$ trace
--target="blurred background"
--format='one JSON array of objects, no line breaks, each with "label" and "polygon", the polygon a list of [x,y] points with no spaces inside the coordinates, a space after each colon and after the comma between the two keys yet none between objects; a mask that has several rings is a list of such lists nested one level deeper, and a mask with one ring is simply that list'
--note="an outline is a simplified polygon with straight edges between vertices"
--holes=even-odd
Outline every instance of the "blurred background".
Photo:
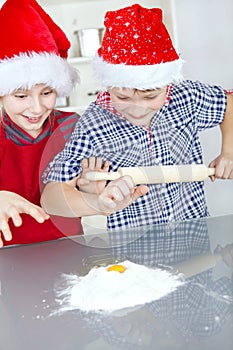
[{"label": "blurred background", "polygon": [[[164,22],[173,40],[175,47],[185,61],[183,70],[185,78],[222,86],[226,89],[233,89],[233,0],[227,0],[140,0],[136,1],[120,0],[37,0],[63,29],[69,38],[72,44],[69,54],[69,61],[79,69],[81,76],[81,83],[72,94],[68,100],[57,101],[64,109],[77,111],[81,114],[88,104],[94,99],[99,88],[95,82],[90,64],[94,50],[98,47],[103,33],[103,20],[106,10],[113,10],[130,5],[136,2],[145,7],[159,7],[163,9],[164,15]],[[213,183],[208,179],[205,183],[207,200],[210,214],[214,216],[233,214],[233,181],[227,180],[218,180]],[[206,165],[219,154],[221,145],[221,137],[219,128],[213,128],[200,135],[203,147],[204,161]]]}]

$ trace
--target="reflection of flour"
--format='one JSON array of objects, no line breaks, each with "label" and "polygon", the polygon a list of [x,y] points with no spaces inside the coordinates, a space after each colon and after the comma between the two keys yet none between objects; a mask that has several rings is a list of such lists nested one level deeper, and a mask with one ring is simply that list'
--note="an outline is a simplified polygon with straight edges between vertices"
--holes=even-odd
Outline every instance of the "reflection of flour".
[{"label": "reflection of flour", "polygon": [[83,311],[113,311],[140,305],[159,299],[171,292],[184,283],[181,275],[175,275],[165,270],[159,269],[153,269],[127,261],[120,263],[126,267],[125,272],[121,273],[114,271],[108,272],[107,269],[110,265],[91,269],[89,273],[85,276],[80,277],[75,275],[64,275],[67,287],[57,293],[58,299],[61,305],[60,311],[79,309]]}]

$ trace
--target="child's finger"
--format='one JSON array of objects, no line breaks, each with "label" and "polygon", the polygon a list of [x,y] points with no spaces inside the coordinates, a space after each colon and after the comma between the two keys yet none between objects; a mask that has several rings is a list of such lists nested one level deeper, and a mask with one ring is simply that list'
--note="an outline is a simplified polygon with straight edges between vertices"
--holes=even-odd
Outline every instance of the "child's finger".
[{"label": "child's finger", "polygon": [[95,167],[97,170],[100,169],[98,170],[102,169],[103,163],[102,158],[98,157],[96,158],[95,159]]},{"label": "child's finger", "polygon": [[123,200],[124,198],[124,196],[121,189],[117,185],[113,185],[109,187],[109,193],[108,197],[112,199],[114,201],[119,202]]},{"label": "child's finger", "polygon": [[134,187],[134,183],[131,177],[131,176],[126,175],[112,182],[108,187],[111,194],[114,199],[119,202],[122,201],[125,197],[130,196],[131,196],[132,190]]},{"label": "child's finger", "polygon": [[46,220],[49,219],[49,215],[41,208],[37,206],[34,206],[30,205],[25,212],[26,213],[33,217],[38,223],[42,223]]},{"label": "child's finger", "polygon": [[213,176],[210,176],[211,181],[214,182],[216,178],[215,175],[211,175]]},{"label": "child's finger", "polygon": [[231,179],[233,174],[233,172],[230,166],[226,166],[224,170],[224,172],[222,176],[223,179]]},{"label": "child's finger", "polygon": [[127,179],[122,179],[119,184],[119,192],[120,190],[124,198],[125,197],[130,196],[132,192],[132,190],[134,186],[134,185],[130,178],[129,179],[125,178]]},{"label": "child's finger", "polygon": [[82,160],[81,163],[83,169],[89,168],[88,167],[88,158],[87,160],[86,158]]},{"label": "child's finger", "polygon": [[103,171],[108,172],[109,171],[110,163],[111,165],[110,161],[105,161],[102,168]]},{"label": "child's finger", "polygon": [[88,160],[88,169],[93,170],[98,170],[99,168],[99,171],[102,167],[102,158],[98,157],[90,157]]},{"label": "child's finger", "polygon": [[19,213],[18,209],[15,209],[17,208],[12,206],[9,210],[8,215],[12,220],[14,224],[14,226],[19,227],[22,223],[22,219]]},{"label": "child's finger", "polygon": [[115,180],[119,182],[124,181],[126,183],[129,189],[133,189],[135,185],[133,180],[131,176],[129,175],[124,175],[124,176],[117,180]]},{"label": "child's finger", "polygon": [[4,222],[1,222],[0,226],[0,230],[2,233],[6,241],[10,241],[12,239],[12,235],[8,224],[5,220]]},{"label": "child's finger", "polygon": [[148,192],[148,187],[145,185],[139,185],[141,186],[137,186],[134,191],[132,197],[132,202],[136,200],[138,198],[144,195]]},{"label": "child's finger", "polygon": [[78,178],[77,183],[78,188],[80,186],[84,186],[90,184],[90,181],[87,179],[83,177],[79,179]]},{"label": "child's finger", "polygon": [[91,171],[92,170],[96,169],[96,158],[94,157],[90,157],[88,160],[88,167]]},{"label": "child's finger", "polygon": [[113,200],[113,198],[105,197],[102,198],[102,203],[101,207],[103,205],[105,206],[105,210],[107,213],[107,207],[110,210],[114,209],[115,207],[116,209],[116,201]]}]

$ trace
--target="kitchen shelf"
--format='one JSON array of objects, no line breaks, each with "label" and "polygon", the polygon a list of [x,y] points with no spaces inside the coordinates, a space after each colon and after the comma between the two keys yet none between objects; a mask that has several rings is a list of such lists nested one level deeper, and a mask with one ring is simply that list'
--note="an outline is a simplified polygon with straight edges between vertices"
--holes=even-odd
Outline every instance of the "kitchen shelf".
[{"label": "kitchen shelf", "polygon": [[89,104],[82,106],[75,106],[59,107],[55,108],[62,111],[71,112],[75,112],[81,115],[82,115],[85,110],[87,109],[88,105]]},{"label": "kitchen shelf", "polygon": [[70,57],[72,58],[68,58],[68,62],[73,65],[81,63],[87,63],[91,62],[93,58],[91,57]]}]

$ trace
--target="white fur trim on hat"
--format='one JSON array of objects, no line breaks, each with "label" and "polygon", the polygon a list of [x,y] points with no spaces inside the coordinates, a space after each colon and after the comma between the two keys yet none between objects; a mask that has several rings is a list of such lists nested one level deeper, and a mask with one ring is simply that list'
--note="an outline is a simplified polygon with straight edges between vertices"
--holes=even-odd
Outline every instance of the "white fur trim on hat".
[{"label": "white fur trim on hat", "polygon": [[58,96],[69,96],[74,86],[79,80],[79,76],[77,70],[69,64],[66,60],[55,54],[51,54],[44,52],[40,53],[32,52],[29,54],[23,53],[12,58],[8,59],[0,60],[0,97],[9,94],[18,89],[29,89],[37,84],[44,84],[56,90]]},{"label": "white fur trim on hat", "polygon": [[181,69],[184,61],[180,58],[177,60],[170,62],[152,65],[137,65],[115,64],[111,64],[105,61],[97,54],[96,54],[92,63],[95,74],[101,86],[106,87],[122,87],[142,90],[159,88],[171,83],[177,83],[183,79]]},{"label": "white fur trim on hat", "polygon": [[4,4],[6,1],[7,0],[0,0],[0,10]]}]

